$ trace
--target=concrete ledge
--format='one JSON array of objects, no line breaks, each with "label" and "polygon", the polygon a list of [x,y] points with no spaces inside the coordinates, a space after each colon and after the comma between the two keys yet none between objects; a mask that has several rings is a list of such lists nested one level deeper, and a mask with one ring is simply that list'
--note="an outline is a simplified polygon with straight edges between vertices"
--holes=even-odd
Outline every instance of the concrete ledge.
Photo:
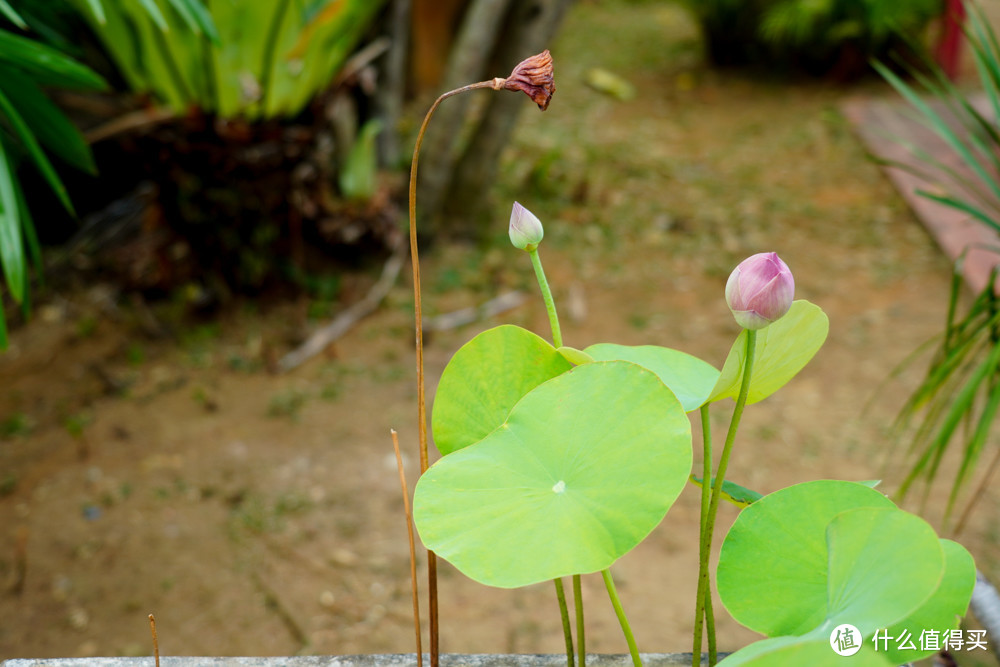
[{"label": "concrete ledge", "polygon": [[[173,656],[161,658],[161,667],[412,667],[416,665],[415,654],[378,654],[335,656],[280,657],[191,657]],[[441,654],[440,667],[566,667],[566,656],[559,654],[533,655],[473,654]],[[154,667],[154,658],[97,657],[93,658],[13,659],[0,663],[0,667]],[[663,654],[659,653],[642,653],[644,667],[675,667],[692,665],[692,653]],[[588,654],[586,663],[590,667],[631,667],[632,662],[628,654],[612,655]],[[424,654],[424,665],[429,665],[429,658]]]}]

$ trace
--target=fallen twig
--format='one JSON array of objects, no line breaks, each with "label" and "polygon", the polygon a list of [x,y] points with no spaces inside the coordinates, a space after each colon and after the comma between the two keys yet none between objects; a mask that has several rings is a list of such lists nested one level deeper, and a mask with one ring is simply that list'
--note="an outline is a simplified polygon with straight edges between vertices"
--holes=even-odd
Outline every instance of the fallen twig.
[{"label": "fallen twig", "polygon": [[495,316],[519,306],[525,301],[526,296],[523,292],[511,291],[502,294],[479,305],[461,309],[427,319],[423,324],[423,330],[427,332],[448,330],[472,323],[478,320]]},{"label": "fallen twig", "polygon": [[331,343],[345,334],[352,326],[375,310],[393,286],[406,257],[405,244],[398,243],[384,266],[380,278],[361,301],[353,304],[336,316],[330,323],[313,333],[302,345],[283,356],[278,363],[279,369],[284,372],[294,369],[323,350]]}]

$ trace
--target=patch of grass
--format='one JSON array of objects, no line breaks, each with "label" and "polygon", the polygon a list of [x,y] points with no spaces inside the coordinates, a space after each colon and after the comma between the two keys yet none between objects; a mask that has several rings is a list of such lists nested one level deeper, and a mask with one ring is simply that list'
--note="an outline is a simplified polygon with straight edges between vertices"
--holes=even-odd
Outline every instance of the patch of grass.
[{"label": "patch of grass", "polygon": [[130,342],[125,351],[125,357],[128,364],[132,366],[140,366],[145,360],[145,351],[143,346],[137,342]]},{"label": "patch of grass", "polygon": [[309,511],[314,505],[305,495],[294,491],[280,493],[272,502],[259,493],[248,493],[241,496],[233,506],[230,516],[230,532],[235,539],[246,533],[256,535],[281,530],[285,518]]},{"label": "patch of grass", "polygon": [[76,336],[81,339],[84,339],[92,337],[96,331],[99,322],[96,316],[90,315],[86,315],[77,320],[75,330]]},{"label": "patch of grass", "polygon": [[255,495],[249,495],[243,499],[233,510],[231,517],[231,524],[234,529],[249,532],[253,534],[261,534],[270,528],[270,521],[268,508],[261,498]]},{"label": "patch of grass", "polygon": [[0,439],[7,439],[26,436],[30,434],[34,427],[34,423],[30,416],[23,412],[16,412],[0,421]]},{"label": "patch of grass", "polygon": [[295,491],[281,493],[274,503],[274,515],[279,518],[283,516],[303,513],[312,508],[313,504],[307,497]]},{"label": "patch of grass", "polygon": [[440,272],[435,279],[432,290],[436,293],[442,293],[458,289],[462,287],[464,283],[462,271],[454,267],[446,266]]},{"label": "patch of grass", "polygon": [[646,313],[633,313],[628,316],[628,322],[631,327],[637,330],[644,330],[648,328],[650,323],[650,316]]},{"label": "patch of grass", "polygon": [[202,386],[197,386],[192,392],[192,398],[196,404],[200,406],[205,412],[214,412],[218,410],[218,404],[208,391]]},{"label": "patch of grass", "polygon": [[269,402],[267,414],[269,417],[286,418],[296,421],[299,417],[302,409],[305,405],[309,397],[307,393],[301,390],[292,388],[284,390],[272,396]]},{"label": "patch of grass", "polygon": [[17,487],[18,483],[18,476],[13,472],[6,472],[0,479],[0,498],[13,494]]},{"label": "patch of grass", "polygon": [[94,420],[91,415],[83,413],[79,413],[65,417],[63,424],[64,427],[71,437],[75,439],[79,439],[83,437],[85,428]]},{"label": "patch of grass", "polygon": [[263,368],[263,361],[259,358],[254,358],[237,352],[233,352],[229,354],[226,362],[229,368],[234,371],[250,374],[258,372]]},{"label": "patch of grass", "polygon": [[340,397],[341,393],[339,385],[335,382],[331,382],[324,385],[321,389],[319,395],[320,398],[327,401],[335,401]]},{"label": "patch of grass", "polygon": [[180,346],[190,355],[190,362],[197,367],[205,367],[210,363],[212,349],[222,335],[221,324],[217,322],[211,322],[184,329],[180,336]]}]

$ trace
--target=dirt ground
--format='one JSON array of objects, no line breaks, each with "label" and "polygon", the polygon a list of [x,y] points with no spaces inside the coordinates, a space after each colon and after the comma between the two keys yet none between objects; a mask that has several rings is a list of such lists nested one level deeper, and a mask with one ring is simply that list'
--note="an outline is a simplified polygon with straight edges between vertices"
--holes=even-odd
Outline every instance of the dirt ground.
[{"label": "dirt ground", "polygon": [[[12,347],[0,360],[0,658],[150,654],[147,614],[156,614],[162,653],[169,655],[270,655],[411,652],[413,641],[406,534],[389,428],[399,431],[412,488],[417,469],[411,284],[404,277],[380,308],[320,357],[283,376],[267,372],[268,361],[313,325],[306,302],[237,308],[217,321],[193,324],[167,342],[144,337],[133,302],[108,284],[69,293],[45,293],[33,321],[12,333]],[[565,342],[578,348],[601,341],[674,346],[720,366],[737,331],[723,300],[724,279],[739,260],[757,251],[776,250],[794,271],[798,296],[820,305],[832,320],[829,340],[814,361],[783,391],[747,411],[729,477],[761,492],[817,478],[883,479],[887,491],[899,484],[901,467],[887,459],[889,424],[923,369],[921,362],[882,386],[899,363],[942,328],[951,269],[850,132],[837,107],[846,95],[885,93],[876,82],[848,88],[805,82],[770,81],[705,69],[691,21],[668,3],[578,3],[554,47],[558,93],[544,115],[528,107],[494,195],[495,221],[489,244],[440,246],[424,254],[424,288],[430,314],[478,303],[510,288],[523,288],[532,297],[508,316],[433,335],[426,350],[430,393],[450,355],[473,334],[505,321],[548,335],[546,313],[533,285],[528,259],[505,241],[510,204],[516,198],[540,216],[547,228],[542,254],[563,318]],[[697,492],[687,489],[660,528],[613,568],[640,647],[647,651],[689,651],[697,559]],[[563,644],[550,584],[510,591],[482,588],[444,564],[441,573],[442,649],[449,652],[560,652]],[[1000,491],[988,488],[962,540],[988,575],[1000,579]],[[598,575],[585,577],[589,649],[599,653],[627,650]],[[633,100],[617,101],[583,84],[594,66],[624,77],[637,89]],[[734,650],[757,637],[729,620],[718,603],[720,649]],[[377,273],[347,277],[345,299],[362,292]],[[928,518],[938,515],[943,489],[932,493]],[[717,433],[728,420],[727,405],[714,410]],[[734,508],[722,509],[719,534],[736,517]]]}]

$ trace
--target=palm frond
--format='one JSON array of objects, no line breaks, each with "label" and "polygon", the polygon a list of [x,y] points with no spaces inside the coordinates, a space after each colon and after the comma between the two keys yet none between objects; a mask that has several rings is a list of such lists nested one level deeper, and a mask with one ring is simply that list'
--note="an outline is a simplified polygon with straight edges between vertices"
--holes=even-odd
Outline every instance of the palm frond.
[{"label": "palm frond", "polygon": [[20,16],[6,0],[0,0],[0,13],[22,30],[28,29],[28,26],[24,19]]},{"label": "palm frond", "polygon": [[[971,480],[993,433],[994,421],[1000,411],[1000,300],[995,289],[999,270],[995,267],[987,284],[960,316],[958,307],[962,296],[959,258],[953,278],[944,332],[922,382],[906,401],[896,421],[897,434],[908,433],[911,440],[907,455],[910,466],[897,494],[904,498],[918,481],[923,484],[926,495],[940,473],[942,464],[953,445],[959,445],[957,470],[951,482],[943,519],[947,524],[963,490]],[[945,158],[899,141],[919,162],[919,166],[895,164],[921,176],[934,185],[917,191],[919,195],[960,212],[994,232],[1000,234],[1000,134],[995,124],[1000,115],[1000,44],[977,5],[970,3],[964,30],[989,111],[984,113],[972,103],[939,68],[926,64],[924,70],[908,69],[912,82],[904,79],[879,62],[873,66],[914,109],[918,119],[953,153]]]}]

